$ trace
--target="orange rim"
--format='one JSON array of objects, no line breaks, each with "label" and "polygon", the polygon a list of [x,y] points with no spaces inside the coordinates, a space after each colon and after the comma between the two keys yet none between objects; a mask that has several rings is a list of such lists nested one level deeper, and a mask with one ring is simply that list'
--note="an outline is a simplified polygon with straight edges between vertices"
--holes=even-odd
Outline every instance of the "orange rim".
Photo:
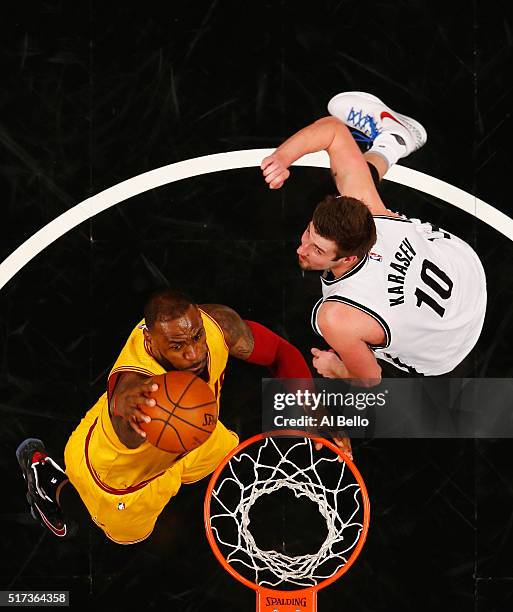
[{"label": "orange rim", "polygon": [[308,438],[321,443],[343,459],[356,479],[361,491],[363,506],[363,524],[361,534],[355,547],[346,563],[330,577],[311,587],[304,589],[316,591],[324,588],[339,578],[349,570],[359,555],[365,543],[370,523],[370,503],[368,493],[363,478],[353,462],[334,444],[328,440],[302,431],[287,429],[258,434],[242,442],[226,456],[218,466],[212,475],[206,492],[204,504],[204,519],[207,538],[212,549],[217,559],[227,572],[244,585],[257,591],[261,590],[281,592],[282,591],[260,586],[241,575],[228,563],[219,548],[210,523],[210,504],[213,490],[221,473],[232,458],[245,448],[263,439],[274,437],[295,437]]}]

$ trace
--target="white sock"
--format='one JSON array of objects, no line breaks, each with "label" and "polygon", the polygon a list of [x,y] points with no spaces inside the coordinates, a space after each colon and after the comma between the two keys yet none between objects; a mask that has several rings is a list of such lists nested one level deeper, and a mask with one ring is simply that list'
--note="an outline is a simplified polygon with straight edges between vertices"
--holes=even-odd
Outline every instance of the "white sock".
[{"label": "white sock", "polygon": [[389,168],[393,165],[401,158],[407,155],[407,150],[401,135],[386,131],[388,132],[383,132],[376,137],[369,152],[376,153],[382,156],[387,161]]}]

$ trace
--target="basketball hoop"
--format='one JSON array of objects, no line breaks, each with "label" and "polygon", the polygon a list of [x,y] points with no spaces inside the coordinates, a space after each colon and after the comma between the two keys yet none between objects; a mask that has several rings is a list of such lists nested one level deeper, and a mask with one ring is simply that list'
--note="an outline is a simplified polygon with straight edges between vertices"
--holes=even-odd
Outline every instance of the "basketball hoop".
[{"label": "basketball hoop", "polygon": [[[342,576],[354,563],[364,544],[369,526],[370,504],[364,481],[353,462],[333,443],[304,432],[289,430],[280,430],[257,435],[245,441],[227,455],[212,475],[205,497],[204,515],[207,538],[217,559],[230,574],[244,585],[255,590],[257,597],[256,610],[270,612],[298,612],[315,611],[317,592]],[[315,553],[292,555],[286,551],[266,550],[259,546],[250,529],[252,519],[250,512],[256,502],[281,490],[294,495],[294,499],[313,502],[326,523],[327,535]],[[322,442],[323,450],[315,451],[314,444]],[[265,529],[272,529],[272,515],[268,524]]]}]

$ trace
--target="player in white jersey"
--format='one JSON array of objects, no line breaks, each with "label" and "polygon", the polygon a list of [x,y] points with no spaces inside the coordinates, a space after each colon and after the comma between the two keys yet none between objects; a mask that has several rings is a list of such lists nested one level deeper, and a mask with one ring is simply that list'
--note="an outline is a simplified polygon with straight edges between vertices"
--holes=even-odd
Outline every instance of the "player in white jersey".
[{"label": "player in white jersey", "polygon": [[[376,359],[384,359],[402,370],[418,375],[439,375],[450,372],[463,360],[477,342],[482,328],[486,307],[486,279],[479,258],[469,245],[452,234],[416,219],[410,219],[386,209],[375,186],[392,164],[421,147],[426,142],[426,131],[417,121],[393,111],[373,95],[360,92],[340,93],[329,102],[328,109],[333,116],[324,118],[297,132],[261,163],[269,188],[280,188],[289,175],[288,166],[307,153],[326,150],[340,196],[329,196],[319,204],[301,239],[301,244],[297,251],[301,268],[308,270],[324,270],[321,280],[323,296],[315,306],[312,315],[313,327],[333,349],[327,351],[312,349],[314,367],[322,376],[367,380],[370,385],[381,379],[381,368]],[[346,126],[365,132],[372,143],[370,150],[363,156]]]}]

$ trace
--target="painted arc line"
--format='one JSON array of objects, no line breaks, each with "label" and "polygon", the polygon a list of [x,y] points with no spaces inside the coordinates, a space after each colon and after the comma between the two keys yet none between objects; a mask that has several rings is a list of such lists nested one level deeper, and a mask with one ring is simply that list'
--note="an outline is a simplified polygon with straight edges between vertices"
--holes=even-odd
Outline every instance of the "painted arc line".
[{"label": "painted arc line", "polygon": [[[272,153],[275,149],[252,149],[207,155],[167,165],[144,173],[117,184],[79,203],[50,222],[34,234],[10,254],[0,265],[0,289],[29,262],[48,246],[76,226],[115,205],[147,191],[169,183],[210,173],[241,168],[259,167],[262,159]],[[386,175],[386,179],[424,192],[447,202],[483,221],[513,241],[513,220],[490,205],[462,190],[428,175],[396,164]],[[306,155],[293,165],[298,166],[329,168],[329,159],[325,151]]]}]

